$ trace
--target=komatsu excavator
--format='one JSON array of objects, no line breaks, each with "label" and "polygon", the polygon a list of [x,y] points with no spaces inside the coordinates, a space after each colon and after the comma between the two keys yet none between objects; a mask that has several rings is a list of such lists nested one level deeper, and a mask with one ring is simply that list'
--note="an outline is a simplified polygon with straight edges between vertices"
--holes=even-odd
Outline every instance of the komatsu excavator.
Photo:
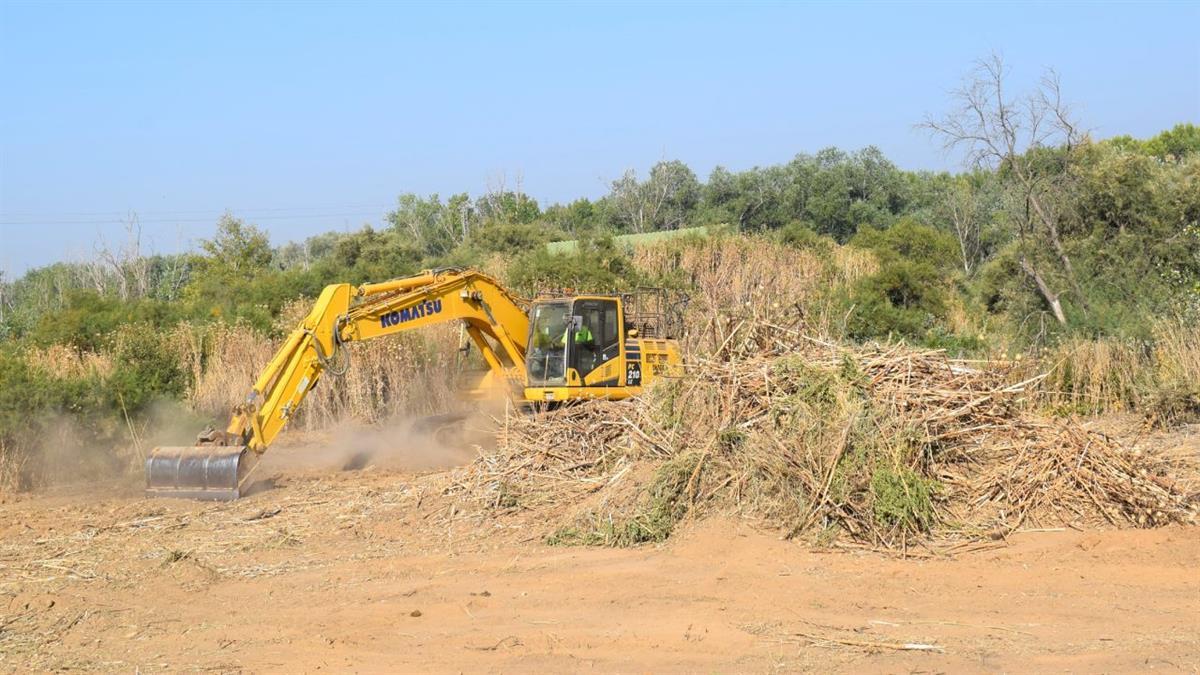
[{"label": "komatsu excavator", "polygon": [[489,368],[470,394],[479,397],[505,393],[522,403],[558,404],[589,399],[622,399],[636,395],[657,378],[677,375],[681,362],[678,342],[628,314],[631,295],[578,295],[535,299],[527,315],[519,301],[491,277],[472,269],[448,268],[427,271],[415,276],[359,286],[336,284],[326,286],[308,315],[297,326],[264,369],[244,402],[234,408],[226,431],[202,431],[194,447],[156,447],[145,463],[148,495],[224,500],[236,499],[244,493],[254,466],[324,374],[342,375],[349,366],[348,343],[385,337],[443,322],[460,321]]}]

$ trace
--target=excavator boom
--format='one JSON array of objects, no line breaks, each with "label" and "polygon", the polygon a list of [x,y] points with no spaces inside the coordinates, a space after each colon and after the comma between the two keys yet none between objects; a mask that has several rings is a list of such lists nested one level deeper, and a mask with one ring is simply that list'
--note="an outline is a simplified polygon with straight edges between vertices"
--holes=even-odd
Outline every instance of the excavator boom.
[{"label": "excavator boom", "polygon": [[372,339],[448,321],[461,321],[490,368],[481,389],[520,385],[525,371],[525,341],[529,319],[516,299],[490,277],[476,270],[447,269],[430,271],[411,277],[357,286],[339,283],[325,287],[309,314],[299,323],[263,370],[244,402],[236,406],[225,432],[207,430],[200,435],[195,446],[156,448],[146,461],[147,494],[221,500],[235,499],[243,494],[259,458],[297,411],[309,391],[327,374],[341,375],[349,365],[346,343]]}]

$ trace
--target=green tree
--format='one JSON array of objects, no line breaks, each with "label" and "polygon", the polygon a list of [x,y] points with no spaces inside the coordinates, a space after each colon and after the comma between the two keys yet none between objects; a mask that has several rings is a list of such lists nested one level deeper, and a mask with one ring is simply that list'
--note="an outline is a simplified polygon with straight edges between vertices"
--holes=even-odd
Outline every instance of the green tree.
[{"label": "green tree", "polygon": [[476,200],[475,208],[483,222],[500,222],[522,224],[531,223],[541,215],[541,211],[536,200],[521,192],[501,191],[490,192]]},{"label": "green tree", "polygon": [[217,222],[217,230],[213,238],[201,241],[200,246],[209,259],[209,264],[223,273],[241,274],[256,273],[264,269],[271,262],[273,255],[267,234],[253,225],[247,225],[227,211]]},{"label": "green tree", "polygon": [[703,202],[707,222],[734,224],[739,231],[758,231],[779,229],[795,217],[786,207],[785,197],[790,175],[784,167],[755,168],[735,174],[719,166],[713,170],[703,191]]},{"label": "green tree", "polygon": [[635,171],[630,170],[612,184],[611,193],[605,198],[611,206],[616,222],[624,229],[638,233],[682,227],[699,202],[701,194],[700,185],[694,173],[681,161],[662,161],[653,166],[646,181],[639,182]]},{"label": "green tree", "polygon": [[452,197],[454,208],[443,205],[438,195],[434,194],[425,199],[411,193],[405,193],[398,198],[396,209],[388,213],[386,218],[394,230],[403,235],[426,256],[439,256],[447,254],[457,245],[465,240],[470,228],[470,212],[465,208],[469,202],[465,195]]},{"label": "green tree", "polygon": [[1142,144],[1146,152],[1161,159],[1172,159],[1179,161],[1190,155],[1200,153],[1200,127],[1190,123],[1176,125],[1172,129],[1164,131]]}]

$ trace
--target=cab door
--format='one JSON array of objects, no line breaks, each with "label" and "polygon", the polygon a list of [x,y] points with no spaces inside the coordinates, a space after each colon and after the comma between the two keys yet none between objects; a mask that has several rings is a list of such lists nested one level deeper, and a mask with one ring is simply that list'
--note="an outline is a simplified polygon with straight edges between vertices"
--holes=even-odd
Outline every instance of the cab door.
[{"label": "cab door", "polygon": [[579,380],[569,383],[574,386],[597,387],[614,387],[620,385],[620,356],[621,318],[617,299],[576,299],[573,314],[578,318],[578,324],[572,332],[571,366],[578,374]]}]

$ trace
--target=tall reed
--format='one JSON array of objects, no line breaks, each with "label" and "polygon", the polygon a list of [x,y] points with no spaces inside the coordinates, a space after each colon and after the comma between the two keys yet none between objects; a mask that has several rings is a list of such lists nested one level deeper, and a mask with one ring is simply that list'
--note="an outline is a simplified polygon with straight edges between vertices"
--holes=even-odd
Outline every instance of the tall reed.
[{"label": "tall reed", "polygon": [[1158,320],[1153,327],[1151,341],[1112,338],[1090,339],[1075,338],[1065,341],[1030,364],[1029,369],[1047,372],[1047,376],[1040,384],[1040,402],[1061,412],[1095,414],[1110,412],[1140,412],[1163,424],[1200,418],[1200,328],[1185,319],[1173,317]]},{"label": "tall reed", "polygon": [[717,237],[705,240],[684,242],[664,242],[639,249],[634,256],[635,266],[645,275],[678,284],[691,293],[684,317],[684,349],[691,354],[749,353],[771,338],[762,331],[791,331],[817,337],[837,339],[844,334],[843,318],[834,301],[838,292],[878,269],[873,254],[853,247],[799,250],[765,237]]}]

